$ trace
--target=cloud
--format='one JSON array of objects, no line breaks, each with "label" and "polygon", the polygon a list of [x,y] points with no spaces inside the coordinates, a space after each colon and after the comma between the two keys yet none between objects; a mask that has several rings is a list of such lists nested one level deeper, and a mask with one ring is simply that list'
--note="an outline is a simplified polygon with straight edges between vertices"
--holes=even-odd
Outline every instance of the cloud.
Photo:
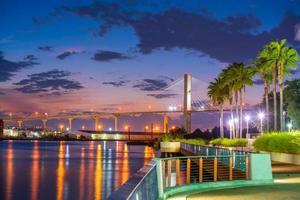
[{"label": "cloud", "polygon": [[126,86],[126,84],[130,82],[130,80],[117,80],[119,81],[104,82],[101,84],[106,85],[111,85],[115,87],[119,87]]},{"label": "cloud", "polygon": [[222,62],[247,61],[254,58],[262,46],[271,40],[285,38],[292,44],[296,46],[298,37],[299,30],[296,26],[300,22],[300,17],[292,14],[287,14],[279,25],[268,31],[258,33],[257,29],[261,24],[258,18],[251,14],[240,16],[232,16],[226,17],[223,21],[215,19],[210,15],[206,15],[189,12],[188,10],[170,8],[164,12],[158,12],[152,13],[134,9],[129,9],[116,3],[94,2],[88,5],[73,7],[62,7],[60,12],[76,14],[81,17],[89,17],[99,22],[99,28],[98,35],[102,36],[115,27],[128,27],[132,28],[139,39],[137,46],[138,50],[144,54],[148,54],[157,49],[169,50],[173,48],[182,48],[195,50],[203,53]]},{"label": "cloud", "polygon": [[147,94],[147,96],[150,96],[155,98],[158,99],[171,98],[176,96],[179,94]]},{"label": "cloud", "polygon": [[130,59],[132,58],[121,53],[112,51],[108,51],[100,50],[101,51],[97,51],[92,58],[93,59],[97,61],[101,61],[105,62],[113,60],[123,60]]},{"label": "cloud", "polygon": [[248,31],[253,30],[258,28],[262,25],[260,21],[257,17],[252,14],[246,14],[248,15],[236,16],[229,16],[225,18],[225,22],[234,29],[240,31]]},{"label": "cloud", "polygon": [[0,82],[4,82],[12,79],[10,78],[17,72],[18,72],[23,69],[31,67],[35,65],[40,64],[36,62],[36,58],[32,55],[27,55],[29,56],[25,57],[23,61],[10,61],[4,58],[3,53],[4,52],[0,51]]},{"label": "cloud", "polygon": [[61,60],[62,60],[72,55],[78,54],[80,52],[72,51],[66,51],[56,56],[56,58],[60,59]]},{"label": "cloud", "polygon": [[258,85],[263,85],[264,84],[264,80],[260,78],[256,79],[254,79],[253,82],[253,84]]},{"label": "cloud", "polygon": [[38,49],[42,51],[52,51],[52,48],[54,47],[50,46],[39,46]]},{"label": "cloud", "polygon": [[70,72],[66,71],[62,71],[55,69],[50,71],[34,74],[28,75],[28,79],[24,79],[17,83],[13,83],[18,87],[14,89],[23,93],[32,94],[39,94],[42,96],[59,96],[63,94],[65,94],[71,91],[76,90],[82,89],[83,87],[79,82],[67,79],[71,74]]},{"label": "cloud", "polygon": [[0,91],[0,95],[5,95],[5,93]]},{"label": "cloud", "polygon": [[167,87],[170,81],[163,79],[144,79],[137,84],[132,87],[137,88],[138,88],[143,91],[157,91]]},{"label": "cloud", "polygon": [[39,59],[35,56],[36,55],[31,54],[27,55],[25,58],[24,56],[24,60],[30,61],[33,62],[37,61]]}]

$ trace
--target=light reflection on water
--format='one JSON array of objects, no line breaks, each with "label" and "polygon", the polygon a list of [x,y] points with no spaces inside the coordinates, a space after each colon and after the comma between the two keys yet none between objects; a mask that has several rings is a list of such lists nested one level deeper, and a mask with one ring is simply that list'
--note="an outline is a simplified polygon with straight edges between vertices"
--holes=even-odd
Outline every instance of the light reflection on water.
[{"label": "light reflection on water", "polygon": [[151,147],[143,146],[129,146],[123,142],[98,142],[94,141],[88,142],[65,142],[13,141],[2,141],[0,144],[1,161],[0,192],[0,199],[15,200],[24,200],[28,199],[33,200],[44,199],[42,200],[52,199],[60,200],[73,199],[78,199],[82,200],[89,199],[101,200],[107,197],[122,184],[127,181],[130,176],[156,155]]}]

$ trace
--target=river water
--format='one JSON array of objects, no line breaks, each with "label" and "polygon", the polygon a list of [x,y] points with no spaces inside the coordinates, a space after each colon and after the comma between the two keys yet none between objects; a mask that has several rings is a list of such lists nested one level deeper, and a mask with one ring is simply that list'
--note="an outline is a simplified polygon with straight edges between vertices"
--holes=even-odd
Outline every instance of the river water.
[{"label": "river water", "polygon": [[98,142],[94,141],[82,142],[70,142],[72,141],[56,142],[26,141],[2,141],[0,144],[1,161],[0,180],[0,200],[65,200],[69,199],[76,200],[105,199],[115,190],[128,180],[129,177],[155,156],[155,153],[151,147],[145,146],[130,146],[123,142]]}]

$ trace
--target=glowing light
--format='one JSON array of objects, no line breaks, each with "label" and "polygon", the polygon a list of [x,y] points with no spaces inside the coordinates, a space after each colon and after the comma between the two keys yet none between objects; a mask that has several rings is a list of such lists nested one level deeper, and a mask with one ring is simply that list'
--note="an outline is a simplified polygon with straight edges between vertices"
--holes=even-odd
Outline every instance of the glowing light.
[{"label": "glowing light", "polygon": [[233,124],[233,120],[229,120],[228,123],[229,126],[232,126]]},{"label": "glowing light", "polygon": [[84,124],[81,128],[82,128],[83,131],[85,128]]},{"label": "glowing light", "polygon": [[168,106],[169,111],[176,111],[177,109],[177,107],[175,106],[170,105],[169,108]]},{"label": "glowing light", "polygon": [[149,126],[145,126],[145,130],[148,130],[149,128]]},{"label": "glowing light", "polygon": [[160,130],[159,126],[156,126],[155,129],[155,131],[159,131]]},{"label": "glowing light", "polygon": [[129,126],[127,125],[125,125],[124,128],[125,130],[129,130]]},{"label": "glowing light", "polygon": [[264,119],[264,114],[265,113],[261,112],[259,114],[258,112],[258,117],[260,120]]},{"label": "glowing light", "polygon": [[101,130],[102,129],[102,125],[98,125],[97,129],[98,127],[98,130]]},{"label": "glowing light", "polygon": [[176,126],[172,126],[171,129],[174,130],[176,129]]},{"label": "glowing light", "polygon": [[112,128],[110,127],[107,129],[110,131],[112,131]]},{"label": "glowing light", "polygon": [[248,115],[246,115],[245,118],[246,121],[249,121],[251,117]]}]

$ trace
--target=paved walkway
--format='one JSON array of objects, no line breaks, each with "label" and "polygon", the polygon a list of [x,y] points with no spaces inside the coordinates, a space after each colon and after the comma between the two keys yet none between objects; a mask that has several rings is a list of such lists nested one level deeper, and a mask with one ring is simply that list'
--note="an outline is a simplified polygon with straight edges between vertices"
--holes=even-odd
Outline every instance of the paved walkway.
[{"label": "paved walkway", "polygon": [[275,184],[270,186],[263,186],[245,187],[237,188],[223,189],[200,193],[192,195],[185,194],[179,195],[175,197],[169,198],[169,200],[227,200],[287,200],[300,200],[300,166],[276,162],[273,162],[272,165],[273,173]]}]

